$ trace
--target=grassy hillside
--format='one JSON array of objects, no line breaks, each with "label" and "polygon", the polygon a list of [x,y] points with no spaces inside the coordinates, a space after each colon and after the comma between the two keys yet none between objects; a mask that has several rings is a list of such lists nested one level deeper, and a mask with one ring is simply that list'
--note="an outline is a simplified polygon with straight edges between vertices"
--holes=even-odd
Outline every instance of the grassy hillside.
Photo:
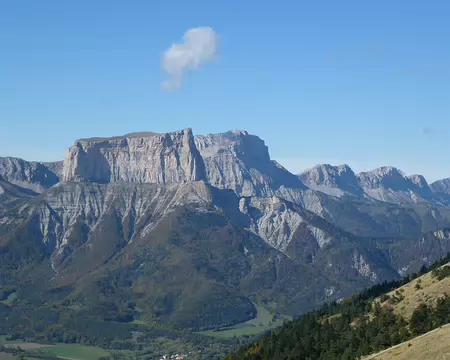
[{"label": "grassy hillside", "polygon": [[[424,304],[433,307],[436,305],[436,300],[446,296],[450,296],[450,277],[446,277],[439,279],[437,275],[431,271],[430,272],[421,276],[398,288],[377,299],[377,303],[382,303],[383,306],[391,307],[396,314],[400,315],[406,319],[410,319],[414,311],[419,305]],[[450,266],[450,262],[440,268],[441,270]]]},{"label": "grassy hillside", "polygon": [[440,328],[431,331],[423,335],[417,337],[409,341],[400,344],[376,354],[371,355],[363,358],[363,360],[433,360],[441,360],[450,359],[450,323]]},{"label": "grassy hillside", "polygon": [[[296,359],[325,360],[338,359],[345,360],[358,359],[365,356],[411,340],[422,334],[450,323],[450,300],[449,294],[450,271],[450,253],[446,258],[428,268],[424,267],[421,271],[403,280],[377,285],[339,303],[328,304],[321,309],[304,315],[286,324],[254,343],[244,347],[235,353],[228,355],[226,360],[259,360]],[[421,343],[426,340],[431,342],[430,337],[424,337]],[[438,331],[428,336],[438,336]]]}]

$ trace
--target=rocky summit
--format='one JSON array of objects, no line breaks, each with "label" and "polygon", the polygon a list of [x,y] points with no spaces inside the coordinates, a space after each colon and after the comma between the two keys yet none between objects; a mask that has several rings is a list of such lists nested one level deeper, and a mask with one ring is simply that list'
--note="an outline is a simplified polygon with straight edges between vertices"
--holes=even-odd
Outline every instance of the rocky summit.
[{"label": "rocky summit", "polygon": [[106,138],[96,138],[79,140],[68,150],[64,164],[63,180],[67,182],[88,182],[109,183],[119,181],[138,183],[154,183],[158,184],[173,183],[178,183],[201,180],[205,178],[203,161],[195,145],[191,128],[186,130],[165,134],[145,133],[129,134],[122,137]]},{"label": "rocky summit", "polygon": [[253,196],[257,195],[268,196],[282,192],[282,188],[306,189],[300,180],[277,163],[270,159],[268,148],[262,140],[256,136],[250,135],[245,131],[231,131],[224,134],[215,134],[195,137],[195,143],[201,154],[205,164],[206,174],[206,180],[213,186],[232,190],[241,196]]},{"label": "rocky summit", "polygon": [[[321,165],[295,176],[271,158],[263,140],[244,131],[194,136],[191,128],[164,134],[146,132],[108,138],[81,139],[68,149],[64,162],[43,163],[0,157],[0,295],[0,330],[24,331],[15,319],[25,316],[33,319],[37,309],[42,312],[39,320],[30,321],[26,330],[36,334],[64,327],[79,331],[79,321],[135,326],[136,322],[159,327],[194,330],[217,329],[253,319],[262,306],[275,315],[294,316],[316,307],[325,301],[341,299],[369,285],[398,278],[438,259],[450,249],[450,180],[443,180],[429,185],[421,175],[407,176],[392,166],[357,174],[347,165]],[[4,302],[13,292],[14,306],[5,306]]]},{"label": "rocky summit", "polygon": [[29,162],[21,159],[8,157],[0,157],[0,175],[6,180],[18,186],[32,190],[39,193],[59,182],[61,175],[63,165],[62,161],[50,163],[36,162]]}]

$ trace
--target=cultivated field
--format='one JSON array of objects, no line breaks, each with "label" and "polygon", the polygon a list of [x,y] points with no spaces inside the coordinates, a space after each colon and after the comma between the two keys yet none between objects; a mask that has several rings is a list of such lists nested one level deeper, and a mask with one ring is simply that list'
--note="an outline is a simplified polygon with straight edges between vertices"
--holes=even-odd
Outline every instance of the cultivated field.
[{"label": "cultivated field", "polygon": [[54,346],[52,345],[48,345],[36,343],[28,342],[13,342],[5,344],[6,349],[7,348],[15,348],[20,347],[23,351],[33,350],[45,348],[50,348]]},{"label": "cultivated field", "polygon": [[[50,345],[28,342],[3,342],[3,346],[14,348],[19,347],[25,351],[26,359],[36,359],[32,356],[53,355],[59,357],[62,359],[83,360],[97,360],[101,357],[110,355],[110,353],[100,348],[92,346],[85,346],[77,344],[60,344]],[[0,353],[0,360],[14,359],[8,354]],[[0,339],[0,344],[2,344],[2,339]]]},{"label": "cultivated field", "polygon": [[108,352],[100,348],[91,346],[86,346],[75,344],[57,344],[57,345],[28,352],[26,353],[31,355],[36,354],[49,354],[54,355],[60,357],[64,359],[89,360],[98,360],[100,357],[110,355]]}]

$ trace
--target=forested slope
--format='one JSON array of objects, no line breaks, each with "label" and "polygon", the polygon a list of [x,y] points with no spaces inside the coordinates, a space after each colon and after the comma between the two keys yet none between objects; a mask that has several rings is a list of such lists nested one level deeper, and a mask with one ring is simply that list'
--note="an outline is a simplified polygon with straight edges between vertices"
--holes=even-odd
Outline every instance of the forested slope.
[{"label": "forested slope", "polygon": [[227,360],[305,359],[312,360],[339,359],[343,360],[358,359],[365,355],[375,353],[416,337],[450,322],[450,298],[448,293],[450,274],[450,254],[428,268],[423,267],[421,271],[398,281],[377,285],[339,303],[328,304],[319,310],[308,313],[284,325],[279,329],[272,332],[253,344],[244,347],[235,353],[228,355]]}]

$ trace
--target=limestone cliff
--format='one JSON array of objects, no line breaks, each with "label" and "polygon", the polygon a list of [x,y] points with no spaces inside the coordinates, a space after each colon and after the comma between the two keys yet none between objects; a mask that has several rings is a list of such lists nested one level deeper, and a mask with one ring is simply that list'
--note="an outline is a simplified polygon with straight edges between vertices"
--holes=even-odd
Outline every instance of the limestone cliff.
[{"label": "limestone cliff", "polygon": [[279,192],[286,188],[306,189],[300,180],[277,163],[270,159],[268,149],[263,140],[256,136],[250,135],[245,131],[232,131],[222,134],[214,134],[195,136],[195,143],[203,158],[205,164],[207,181],[213,186],[224,189],[233,189],[238,195],[247,196],[270,196]]},{"label": "limestone cliff", "polygon": [[63,173],[63,180],[67,182],[85,182],[110,183],[119,181],[137,183],[154,183],[158,184],[171,183],[181,183],[200,180],[204,180],[204,167],[202,159],[195,145],[191,128],[180,131],[165,134],[145,133],[135,133],[126,135],[122,137],[106,138],[95,138],[79,140],[67,150]]}]

